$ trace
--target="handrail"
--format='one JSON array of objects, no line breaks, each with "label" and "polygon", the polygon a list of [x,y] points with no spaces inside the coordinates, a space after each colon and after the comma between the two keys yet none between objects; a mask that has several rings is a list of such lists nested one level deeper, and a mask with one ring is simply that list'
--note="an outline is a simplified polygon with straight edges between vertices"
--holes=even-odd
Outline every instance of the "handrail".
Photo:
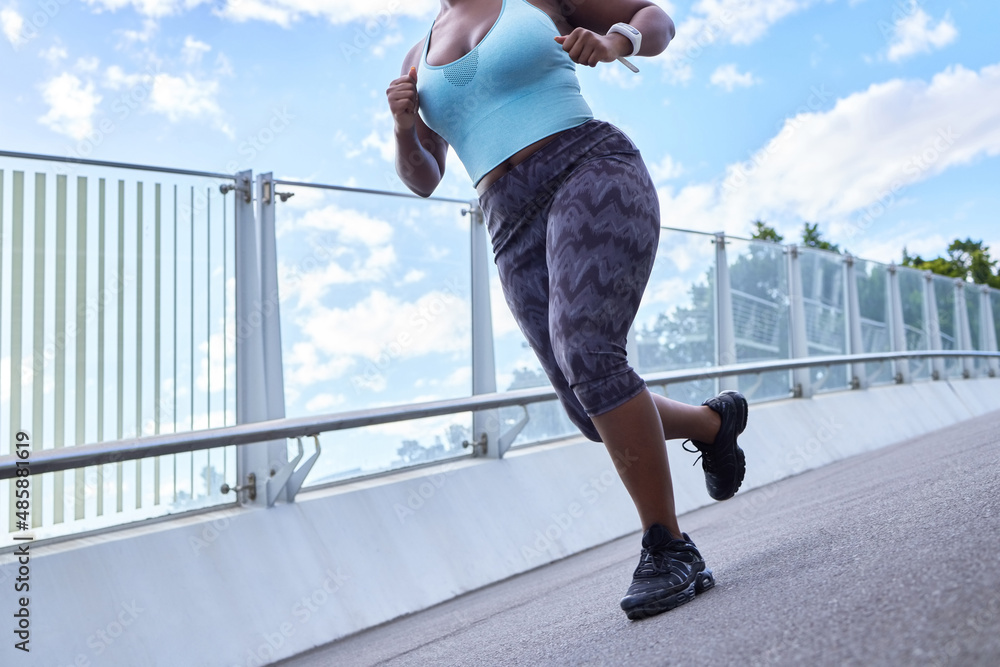
[{"label": "handrail", "polygon": [[56,156],[0,150],[0,157],[8,157],[24,159],[30,159],[88,165],[166,173],[231,180],[235,180],[236,176],[232,174],[198,171],[155,166],[77,158],[65,156]]},{"label": "handrail", "polygon": [[[265,421],[213,429],[157,435],[30,452],[31,475],[158,456],[306,436],[327,432],[457,413],[526,405],[557,398],[550,386],[398,406],[388,406],[315,416]],[[1000,352],[937,350],[836,355],[735,364],[698,369],[683,369],[650,374],[645,379],[647,385],[657,386],[729,376],[787,370],[809,367],[935,357],[956,358],[1000,358]],[[16,455],[0,456],[0,479],[15,478],[18,459]]]},{"label": "handrail", "polygon": [[281,179],[273,179],[273,183],[277,185],[287,185],[295,187],[309,187],[313,188],[357,193],[399,197],[413,199],[418,199],[426,201],[434,201],[469,205],[472,199],[461,199],[435,196],[423,197],[410,193],[343,186],[296,181]]}]

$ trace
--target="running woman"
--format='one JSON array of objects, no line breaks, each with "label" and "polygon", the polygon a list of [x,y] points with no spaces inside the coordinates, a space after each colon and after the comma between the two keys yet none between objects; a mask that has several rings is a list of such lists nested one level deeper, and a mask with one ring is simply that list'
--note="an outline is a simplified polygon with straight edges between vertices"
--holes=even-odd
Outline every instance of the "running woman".
[{"label": "running woman", "polygon": [[592,67],[628,56],[654,56],[662,53],[676,32],[671,18],[653,3],[645,0],[441,0],[441,8],[425,39],[411,49],[386,93],[395,124],[396,169],[403,182],[417,195],[430,196],[443,178],[448,145],[453,146],[475,185],[491,238],[505,299],[571,419],[588,439],[606,444],[623,482],[636,506],[644,532],[640,560],[621,606],[631,620],[670,610],[714,585],[714,578],[691,539],[678,526],[665,440],[687,438],[700,450],[708,491],[717,501],[732,498],[742,482],[746,464],[736,439],[746,426],[747,404],[741,393],[725,392],[694,407],[652,393],[626,360],[626,338],[650,274],[658,241],[660,207],[656,191],[636,145],[616,127],[594,118],[576,78],[576,64]]}]

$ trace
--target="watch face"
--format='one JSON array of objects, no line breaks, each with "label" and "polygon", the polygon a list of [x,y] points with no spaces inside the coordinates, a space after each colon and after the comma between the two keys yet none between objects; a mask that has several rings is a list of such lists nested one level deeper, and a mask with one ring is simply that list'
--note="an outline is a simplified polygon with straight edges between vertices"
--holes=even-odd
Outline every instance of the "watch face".
[{"label": "watch face", "polygon": [[637,36],[640,32],[632,26],[628,24],[622,24],[624,28],[625,28]]}]

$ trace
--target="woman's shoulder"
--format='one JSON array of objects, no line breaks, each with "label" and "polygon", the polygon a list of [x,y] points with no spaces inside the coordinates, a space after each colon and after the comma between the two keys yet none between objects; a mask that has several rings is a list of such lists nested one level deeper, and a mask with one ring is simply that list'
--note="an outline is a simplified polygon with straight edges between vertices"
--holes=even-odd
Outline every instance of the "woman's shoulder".
[{"label": "woman's shoulder", "polygon": [[419,67],[419,63],[423,52],[424,45],[426,38],[422,39],[411,48],[404,57],[401,69],[401,75],[404,75],[408,73],[411,67]]}]

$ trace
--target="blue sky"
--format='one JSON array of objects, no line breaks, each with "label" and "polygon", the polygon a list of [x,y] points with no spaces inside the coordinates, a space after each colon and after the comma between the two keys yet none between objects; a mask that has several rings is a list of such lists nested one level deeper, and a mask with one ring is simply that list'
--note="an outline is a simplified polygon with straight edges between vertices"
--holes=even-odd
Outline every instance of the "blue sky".
[{"label": "blue sky", "polygon": [[[1000,25],[1000,8],[985,2],[838,0],[697,0],[659,3],[675,18],[679,36],[662,57],[642,61],[638,77],[614,63],[581,73],[584,89],[597,115],[625,128],[639,145],[661,188],[665,225],[748,234],[750,220],[761,216],[794,238],[803,220],[820,222],[827,235],[858,254],[884,261],[898,259],[903,244],[922,254],[939,254],[954,235],[982,237],[1000,250],[996,154],[1000,148],[1000,52],[993,45]],[[384,90],[407,48],[423,36],[439,5],[433,0],[250,0],[212,3],[195,0],[0,0],[0,90],[0,144],[8,149],[222,171],[245,167],[295,178],[379,188],[400,188],[391,165],[391,122],[384,103]],[[452,166],[438,193],[463,197],[473,195],[468,179],[452,153]],[[859,220],[880,199],[889,205],[884,213]]]},{"label": "blue sky", "polygon": [[[580,71],[581,85],[596,115],[623,127],[639,146],[659,188],[665,226],[749,236],[751,220],[765,219],[793,242],[805,221],[818,222],[826,237],[860,256],[884,262],[899,261],[904,244],[913,254],[938,255],[955,236],[982,238],[1000,255],[1000,48],[1000,8],[992,2],[883,0],[677,0],[659,3],[677,22],[677,39],[660,58],[636,60],[639,76],[614,63]],[[383,95],[407,50],[424,36],[439,6],[435,0],[0,0],[0,149],[223,172],[250,169],[288,179],[402,191],[393,166],[392,124]],[[287,395],[291,415],[468,394],[468,222],[457,205],[319,193],[301,188],[278,214]],[[677,305],[686,295],[686,285],[703,276],[712,248],[671,235],[661,245],[662,284],[649,291],[645,304]],[[493,287],[500,389],[517,366],[535,366]],[[438,195],[470,199],[476,195],[454,152]],[[401,424],[383,429],[393,443],[413,430]],[[318,265],[309,254],[321,246],[331,250]]]}]

